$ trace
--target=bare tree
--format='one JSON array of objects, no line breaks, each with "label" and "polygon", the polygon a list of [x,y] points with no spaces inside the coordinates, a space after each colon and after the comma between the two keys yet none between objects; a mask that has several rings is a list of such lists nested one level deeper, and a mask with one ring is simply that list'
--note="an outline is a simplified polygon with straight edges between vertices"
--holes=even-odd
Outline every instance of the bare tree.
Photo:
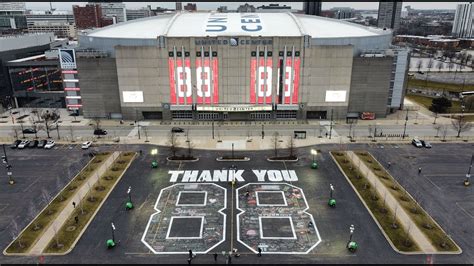
[{"label": "bare tree", "polygon": [[450,72],[453,67],[454,67],[454,64],[451,60],[448,64],[448,69]]},{"label": "bare tree", "polygon": [[[47,190],[43,188],[41,193],[41,197],[46,204],[48,208],[49,207],[51,198],[51,196]],[[51,214],[51,210],[48,210],[48,214]]]},{"label": "bare tree", "polygon": [[474,105],[474,95],[470,96],[468,96],[464,99],[464,103],[466,107],[469,112],[473,109]]},{"label": "bare tree", "polygon": [[295,156],[295,145],[293,136],[289,136],[288,146],[289,152],[289,157],[291,157]]},{"label": "bare tree", "polygon": [[179,142],[177,137],[178,136],[173,133],[169,133],[168,138],[168,144],[170,147],[171,152],[173,157],[176,157],[177,148],[179,144]]},{"label": "bare tree", "polygon": [[271,140],[273,144],[274,152],[274,156],[277,157],[278,151],[280,145],[279,144],[279,133],[276,131],[275,131],[272,136]]},{"label": "bare tree", "polygon": [[30,116],[29,119],[31,123],[31,127],[33,130],[35,135],[35,139],[39,138],[38,137],[37,135],[38,127],[37,123],[34,121],[34,117],[32,116]]},{"label": "bare tree", "polygon": [[101,118],[97,116],[96,116],[92,118],[91,119],[94,124],[94,129],[97,130],[95,129],[100,129],[101,122]]},{"label": "bare tree", "polygon": [[149,142],[148,137],[148,133],[147,128],[145,125],[143,128],[142,126],[143,133],[144,131],[145,138],[145,142]]},{"label": "bare tree", "polygon": [[[58,175],[56,178],[56,189],[60,192],[63,187],[63,183]],[[59,201],[61,201],[61,202],[65,200],[63,193],[60,193],[59,196]]]},{"label": "bare tree", "polygon": [[18,141],[18,130],[14,125],[12,129],[12,134],[16,141],[17,139]]},{"label": "bare tree", "polygon": [[446,141],[446,137],[448,132],[448,125],[444,124],[442,125],[441,126],[441,131],[443,138],[442,142],[443,141]]},{"label": "bare tree", "polygon": [[436,64],[436,68],[437,66],[439,73],[443,67],[444,63],[443,65],[443,62],[439,62]]},{"label": "bare tree", "polygon": [[187,142],[187,149],[188,157],[190,158],[192,157],[192,153],[194,146],[193,142],[192,141],[188,139]]},{"label": "bare tree", "polygon": [[464,115],[459,115],[461,116],[454,116],[452,120],[451,119],[453,130],[454,128],[457,132],[457,137],[459,138],[461,133],[464,132],[468,131],[472,128],[472,124],[469,122],[465,120]]},{"label": "bare tree", "polygon": [[37,230],[40,229],[41,224],[40,226],[35,218],[37,214],[37,210],[34,201],[33,200],[29,206],[28,211],[28,215],[33,221],[33,226],[34,224],[33,230]]},{"label": "bare tree", "polygon": [[423,63],[421,59],[419,59],[416,64],[416,67],[418,70],[419,73],[422,67],[423,67]]},{"label": "bare tree", "polygon": [[71,138],[71,142],[75,143],[73,142],[75,142],[74,136],[74,133],[73,126],[69,126],[69,131]]},{"label": "bare tree", "polygon": [[438,138],[439,137],[439,133],[442,127],[443,126],[439,124],[435,124],[433,127],[436,131],[436,136],[434,137]]}]

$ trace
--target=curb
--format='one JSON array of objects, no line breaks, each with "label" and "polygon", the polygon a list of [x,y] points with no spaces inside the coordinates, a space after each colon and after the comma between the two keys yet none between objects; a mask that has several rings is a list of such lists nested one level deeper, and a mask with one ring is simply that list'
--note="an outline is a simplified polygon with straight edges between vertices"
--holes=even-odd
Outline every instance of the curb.
[{"label": "curb", "polygon": [[170,159],[170,157],[165,158],[168,160],[166,161],[179,163],[186,162],[195,162],[199,161],[199,157],[195,158],[197,159],[189,160],[174,160]]},{"label": "curb", "polygon": [[241,161],[250,161],[250,157],[244,157],[244,159],[223,159],[223,157],[218,157],[217,156],[216,161],[223,162]]},{"label": "curb", "polygon": [[[79,174],[80,173],[89,166],[93,159],[91,159],[68,183],[61,189],[51,201],[55,200],[58,195],[62,193]],[[6,256],[34,256],[33,254],[25,253],[7,253],[6,251],[11,245],[15,241],[13,241],[3,250],[3,254]],[[33,222],[49,205],[48,203],[31,221],[19,234],[20,236]],[[31,249],[37,241],[35,241],[30,248]],[[44,229],[44,231],[48,229],[50,225],[48,225],[48,227]]]},{"label": "curb", "polygon": [[[84,226],[82,231],[80,233],[76,239],[71,245],[70,249],[67,250],[63,253],[41,253],[41,255],[54,256],[63,256],[69,254],[75,247],[75,246],[87,229],[89,225],[94,219],[96,215],[108,198],[111,193],[115,188],[118,183],[119,183],[123,176],[126,172],[137,155],[137,153],[135,152],[129,163],[122,173],[117,179],[115,183],[111,188],[102,201],[96,209],[86,225]],[[122,151],[119,155],[114,161],[118,159],[120,155],[120,154],[124,152]]]},{"label": "curb", "polygon": [[267,158],[265,159],[269,162],[296,162],[300,159],[299,158],[291,160],[279,159],[273,159]]}]

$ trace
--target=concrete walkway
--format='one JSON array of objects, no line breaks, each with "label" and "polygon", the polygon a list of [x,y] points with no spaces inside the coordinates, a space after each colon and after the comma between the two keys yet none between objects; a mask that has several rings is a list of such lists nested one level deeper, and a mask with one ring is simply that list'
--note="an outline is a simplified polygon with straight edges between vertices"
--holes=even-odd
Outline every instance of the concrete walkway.
[{"label": "concrete walkway", "polygon": [[402,207],[389,190],[377,176],[373,173],[372,169],[368,168],[364,162],[352,151],[347,151],[348,156],[354,165],[359,165],[361,173],[367,174],[367,178],[369,181],[372,187],[376,188],[377,192],[381,197],[385,197],[387,207],[394,213],[397,208],[397,217],[400,222],[406,231],[409,227],[409,232],[411,237],[422,251],[429,254],[434,253],[438,250],[434,247],[424,233],[420,230],[403,207]]},{"label": "concrete walkway", "polygon": [[100,176],[106,172],[106,171],[114,161],[119,156],[120,152],[116,151],[97,169],[93,172],[86,182],[81,185],[67,202],[63,210],[57,215],[55,219],[44,232],[34,246],[30,249],[29,254],[32,255],[41,255],[51,241],[55,237],[55,232],[59,230],[67,221],[70,216],[74,210],[72,203],[74,200],[77,204],[77,208],[80,208],[79,205],[82,199],[86,197],[88,192],[90,188],[93,188],[94,184],[99,180]]}]

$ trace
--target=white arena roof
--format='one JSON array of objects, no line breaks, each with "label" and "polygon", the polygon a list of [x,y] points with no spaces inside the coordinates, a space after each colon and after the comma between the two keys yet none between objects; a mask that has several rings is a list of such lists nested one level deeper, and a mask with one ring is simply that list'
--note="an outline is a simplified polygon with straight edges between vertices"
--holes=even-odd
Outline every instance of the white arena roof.
[{"label": "white arena roof", "polygon": [[316,16],[303,15],[290,13],[251,13],[179,12],[180,13],[162,15],[120,23],[91,31],[86,35],[90,37],[107,38],[144,39],[155,39],[161,35],[169,37],[196,37],[237,36],[269,37],[274,36],[296,36],[309,35],[313,38],[334,38],[357,37],[366,37],[389,34],[391,31],[363,26],[339,20]]}]

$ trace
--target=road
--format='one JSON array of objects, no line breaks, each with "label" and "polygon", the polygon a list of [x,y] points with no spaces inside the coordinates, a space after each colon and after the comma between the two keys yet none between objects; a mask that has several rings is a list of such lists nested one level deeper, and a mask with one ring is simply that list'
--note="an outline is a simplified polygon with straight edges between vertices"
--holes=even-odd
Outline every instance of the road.
[{"label": "road", "polygon": [[[355,125],[351,127],[347,124],[340,124],[334,125],[331,133],[332,137],[343,136],[349,136],[349,131],[352,130],[352,136],[359,137],[364,137],[375,134],[375,129],[378,136],[381,132],[383,135],[392,134],[403,134],[404,129],[404,125],[402,121],[397,125]],[[296,125],[264,125],[263,129],[267,137],[273,136],[274,132],[278,132],[280,136],[292,136],[294,131],[306,131],[307,137],[314,137],[323,136],[330,131],[329,122],[325,125],[320,126],[318,125],[302,124]],[[241,137],[252,136],[261,136],[262,128],[260,125],[240,125],[222,126],[215,122],[214,129],[214,134],[217,139],[220,136],[237,136]],[[138,137],[139,132],[136,127],[127,125],[128,126],[104,126],[103,128],[108,131],[108,137]],[[406,130],[406,134],[410,136],[437,136],[437,131],[432,124],[426,124],[420,125],[408,124]],[[146,134],[149,137],[166,137],[170,132],[171,125],[153,125],[152,126],[140,127],[140,137],[144,139]],[[189,125],[181,126],[185,131],[189,130],[189,136],[203,137],[207,136],[212,137],[212,125]],[[93,137],[93,131],[90,126],[74,126],[72,135],[75,137]],[[10,137],[14,135],[11,126],[0,126],[0,137]],[[59,137],[64,138],[71,139],[71,131],[69,127],[59,127]],[[458,133],[453,129],[451,125],[448,125],[447,136],[454,136]],[[50,130],[50,137],[58,138],[58,134],[57,130]],[[46,131],[40,131],[37,136],[41,138],[47,138]],[[461,133],[464,136],[474,136],[474,130]],[[35,134],[25,134],[26,137],[34,138]],[[18,130],[19,137],[22,137],[21,130]],[[442,136],[441,130],[438,136]]]}]

